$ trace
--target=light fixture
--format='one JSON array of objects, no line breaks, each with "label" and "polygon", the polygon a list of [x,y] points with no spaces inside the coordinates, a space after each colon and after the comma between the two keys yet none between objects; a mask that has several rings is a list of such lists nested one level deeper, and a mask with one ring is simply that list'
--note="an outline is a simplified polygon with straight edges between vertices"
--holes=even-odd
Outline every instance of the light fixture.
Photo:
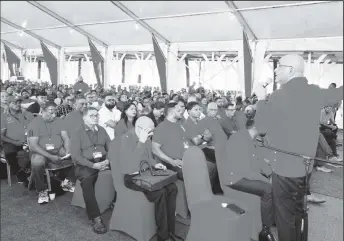
[{"label": "light fixture", "polygon": [[21,28],[26,28],[27,24],[27,20],[24,20],[21,26],[23,27]]},{"label": "light fixture", "polygon": [[231,12],[229,12],[229,16],[230,20],[234,20],[235,18],[234,14]]},{"label": "light fixture", "polygon": [[68,31],[72,34],[74,31],[75,30],[71,29]]},{"label": "light fixture", "polygon": [[139,25],[136,21],[135,25],[135,29],[138,30],[139,30]]},{"label": "light fixture", "polygon": [[20,30],[19,35],[21,38],[24,34],[24,32],[22,31],[21,32]]}]

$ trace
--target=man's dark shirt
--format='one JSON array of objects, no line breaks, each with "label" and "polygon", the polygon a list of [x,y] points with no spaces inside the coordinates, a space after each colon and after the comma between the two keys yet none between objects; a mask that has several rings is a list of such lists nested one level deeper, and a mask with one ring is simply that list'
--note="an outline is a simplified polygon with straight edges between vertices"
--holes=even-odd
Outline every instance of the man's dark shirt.
[{"label": "man's dark shirt", "polygon": [[[313,158],[315,157],[319,136],[319,114],[322,108],[325,106],[337,103],[343,99],[343,87],[335,89],[321,89],[315,85],[309,85],[306,78],[302,77],[298,78],[294,78],[272,93],[268,101],[262,100],[258,102],[255,120],[255,126],[260,133],[266,133],[266,137],[273,147]],[[296,178],[306,176],[303,159],[301,158],[279,152],[270,151],[268,159],[274,172],[280,176]]]},{"label": "man's dark shirt", "polygon": [[102,156],[101,160],[105,160],[107,153],[109,149],[109,145],[111,141],[107,133],[103,127],[96,125],[97,129],[93,131],[88,128],[84,123],[79,128],[71,137],[71,152],[72,158],[78,165],[85,166],[92,168],[94,163],[93,153],[97,152],[101,152]]}]

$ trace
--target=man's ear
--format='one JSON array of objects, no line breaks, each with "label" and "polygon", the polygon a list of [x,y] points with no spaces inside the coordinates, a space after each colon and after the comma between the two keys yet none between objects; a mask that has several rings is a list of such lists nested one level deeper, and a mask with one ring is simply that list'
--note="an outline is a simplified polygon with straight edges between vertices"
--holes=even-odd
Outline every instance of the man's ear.
[{"label": "man's ear", "polygon": [[288,74],[290,75],[288,76],[294,76],[295,72],[295,68],[293,67],[288,68],[290,69]]}]

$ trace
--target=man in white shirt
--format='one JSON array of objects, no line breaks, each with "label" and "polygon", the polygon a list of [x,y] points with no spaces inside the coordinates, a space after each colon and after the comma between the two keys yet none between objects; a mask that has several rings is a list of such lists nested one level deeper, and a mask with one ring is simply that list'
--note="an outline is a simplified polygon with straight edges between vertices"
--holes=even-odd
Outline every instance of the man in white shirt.
[{"label": "man in white shirt", "polygon": [[98,113],[99,115],[99,125],[103,127],[105,129],[111,140],[115,138],[115,136],[114,129],[121,116],[121,112],[116,108],[115,97],[111,94],[107,94],[104,98],[104,103],[100,109]]}]

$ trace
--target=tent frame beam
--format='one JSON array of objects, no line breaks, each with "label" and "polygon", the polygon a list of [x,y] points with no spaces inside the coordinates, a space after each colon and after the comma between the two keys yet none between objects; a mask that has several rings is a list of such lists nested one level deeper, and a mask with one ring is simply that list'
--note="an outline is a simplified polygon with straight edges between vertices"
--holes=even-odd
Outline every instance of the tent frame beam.
[{"label": "tent frame beam", "polygon": [[49,15],[55,19],[65,24],[76,31],[80,33],[86,37],[91,39],[106,48],[108,47],[108,44],[105,43],[91,34],[80,28],[81,27],[76,26],[72,23],[66,19],[59,15],[53,11],[44,6],[36,1],[26,1],[46,14]]},{"label": "tent frame beam", "polygon": [[170,45],[170,41],[155,30],[152,27],[142,20],[134,13],[124,5],[118,1],[111,1],[111,3],[128,15],[130,17],[133,19],[144,28],[161,40],[167,45],[169,46]]},{"label": "tent frame beam", "polygon": [[29,35],[38,40],[46,43],[60,50],[61,48],[62,47],[58,45],[30,31],[29,31],[22,27],[14,23],[13,23],[2,17],[1,18],[1,22],[5,23],[6,24],[23,32]]},{"label": "tent frame beam", "polygon": [[2,39],[1,38],[1,42],[2,42],[7,45],[10,46],[11,46],[19,50],[24,51],[24,48],[10,42],[6,40]]},{"label": "tent frame beam", "polygon": [[304,2],[296,3],[282,4],[276,5],[262,6],[254,7],[240,8],[236,9],[240,12],[245,11],[251,11],[268,9],[277,8],[295,7],[305,6],[308,5],[323,4],[335,2],[336,1],[306,1]]},{"label": "tent frame beam", "polygon": [[[194,13],[178,14],[168,15],[149,17],[141,17],[137,19],[142,20],[155,20],[164,19],[169,18],[167,19],[179,18],[188,17],[199,16],[212,15],[226,13],[231,13],[232,11],[233,10],[225,9],[227,10],[217,11],[202,12]],[[129,19],[118,20],[102,21],[98,21],[87,23],[89,22],[83,23],[73,24],[73,27],[93,26],[97,25],[108,24],[114,24],[119,23],[134,22],[135,20],[131,18]],[[40,30],[57,29],[66,28],[66,26],[65,25],[61,25],[59,26],[58,26],[34,28],[27,29],[27,30],[32,31]],[[3,34],[21,32],[18,30],[13,30],[15,31],[0,32]]]},{"label": "tent frame beam", "polygon": [[232,10],[233,10],[232,14],[236,17],[238,21],[241,25],[243,28],[244,32],[246,32],[246,34],[250,35],[254,42],[258,40],[256,36],[249,25],[248,24],[238,9],[233,1],[225,1],[226,5]]}]

